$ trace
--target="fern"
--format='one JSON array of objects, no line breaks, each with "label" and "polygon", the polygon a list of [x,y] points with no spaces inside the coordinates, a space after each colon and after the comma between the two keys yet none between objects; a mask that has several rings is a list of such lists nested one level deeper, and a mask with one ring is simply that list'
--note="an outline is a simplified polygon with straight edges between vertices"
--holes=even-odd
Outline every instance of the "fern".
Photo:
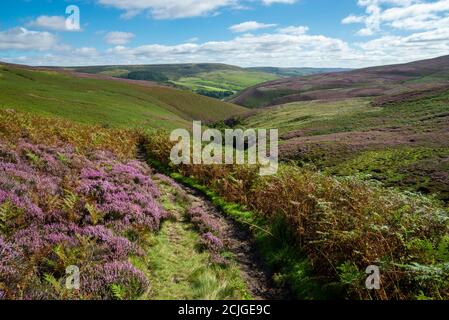
[{"label": "fern", "polygon": [[29,152],[26,154],[27,158],[31,161],[31,163],[39,167],[40,166],[41,166],[43,162],[42,161],[39,156],[31,152]]},{"label": "fern", "polygon": [[85,207],[89,214],[93,225],[97,225],[99,222],[104,216],[104,214],[97,209],[94,205],[87,203],[85,206]]},{"label": "fern", "polygon": [[61,245],[57,245],[53,250],[53,251],[58,258],[64,266],[69,264],[69,258],[68,258],[63,246]]},{"label": "fern", "polygon": [[8,201],[0,205],[0,232],[5,234],[9,234],[14,231],[15,220],[23,213],[22,211],[15,207]]},{"label": "fern", "polygon": [[64,208],[69,211],[74,210],[78,201],[78,196],[70,191],[68,190],[64,190],[66,194],[64,198],[63,197]]},{"label": "fern", "polygon": [[65,194],[64,198],[63,199],[63,208],[66,212],[67,210],[69,220],[74,221],[76,221],[76,217],[75,210],[77,204],[79,200],[78,196],[72,192],[68,190],[64,190]]},{"label": "fern", "polygon": [[51,285],[51,286],[59,296],[63,293],[64,289],[61,284],[53,275],[49,274],[45,274],[44,276],[44,280]]},{"label": "fern", "polygon": [[125,291],[120,285],[116,284],[112,284],[111,286],[111,290],[113,294],[113,297],[117,300],[125,300]]},{"label": "fern", "polygon": [[5,204],[0,205],[0,231],[5,232],[7,227],[6,225],[8,220],[9,208],[8,202],[4,203]]},{"label": "fern", "polygon": [[437,256],[437,258],[441,261],[449,261],[449,235],[443,237],[438,245],[436,252]]}]

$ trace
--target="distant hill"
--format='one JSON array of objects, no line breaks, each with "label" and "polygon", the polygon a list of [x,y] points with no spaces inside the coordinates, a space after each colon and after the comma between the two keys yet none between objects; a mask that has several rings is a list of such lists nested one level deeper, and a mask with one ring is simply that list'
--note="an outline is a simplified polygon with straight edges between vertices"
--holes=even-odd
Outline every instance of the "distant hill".
[{"label": "distant hill", "polygon": [[344,99],[356,97],[370,97],[401,93],[435,88],[449,82],[449,55],[437,58],[404,64],[367,68],[345,72],[329,73],[296,78],[280,79],[258,85],[245,90],[230,100],[234,103],[251,108],[270,106],[299,101]]},{"label": "distant hill", "polygon": [[233,95],[251,86],[285,77],[300,76],[315,74],[326,72],[342,71],[347,69],[325,69],[303,68],[275,68],[271,67],[249,68],[243,68],[225,64],[202,63],[198,64],[174,64],[152,65],[140,65],[79,67],[68,68],[66,69],[83,73],[96,74],[128,79],[138,80],[155,81],[160,83],[171,84],[180,88],[190,90],[199,94],[220,99],[224,99]]},{"label": "distant hill", "polygon": [[246,109],[239,106],[169,87],[160,85],[153,82],[119,79],[112,78],[104,75],[91,75],[45,68],[36,68],[6,64],[0,64],[0,108],[34,112],[39,114],[59,116],[83,123],[100,123],[105,126],[118,127],[139,127],[166,128],[189,127],[192,120],[201,120],[205,122],[212,122],[222,120],[231,116],[244,113]]},{"label": "distant hill", "polygon": [[288,68],[266,67],[254,67],[246,69],[249,70],[268,73],[275,74],[281,77],[293,77],[306,76],[325,73],[350,71],[353,69],[343,68]]}]

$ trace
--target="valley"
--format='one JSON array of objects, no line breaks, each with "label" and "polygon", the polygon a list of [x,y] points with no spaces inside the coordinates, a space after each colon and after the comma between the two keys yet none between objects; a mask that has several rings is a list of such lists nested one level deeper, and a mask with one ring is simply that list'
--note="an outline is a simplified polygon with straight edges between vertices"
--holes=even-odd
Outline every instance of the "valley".
[{"label": "valley", "polygon": [[68,70],[83,73],[110,76],[125,79],[149,81],[167,85],[172,85],[178,88],[192,91],[199,94],[215,98],[222,99],[228,98],[242,90],[255,85],[280,78],[291,77],[323,73],[334,71],[340,71],[340,69],[312,68],[271,68],[267,67],[255,68],[243,68],[235,66],[222,64],[169,64],[165,65],[115,66],[81,67],[65,68]]},{"label": "valley", "polygon": [[[0,68],[0,230],[1,264],[0,295],[12,299],[108,299],[125,300],[204,299],[374,299],[378,300],[444,299],[448,297],[446,272],[448,240],[447,222],[449,135],[447,123],[449,92],[443,73],[417,71],[405,77],[419,82],[418,87],[389,79],[378,85],[395,88],[375,95],[326,95],[296,100],[297,94],[284,96],[283,82],[301,83],[319,78],[334,79],[368,71],[349,71],[278,80],[247,89],[242,93],[261,91],[251,101],[258,104],[242,106],[203,96],[153,80],[116,78],[106,74],[2,64]],[[171,165],[169,157],[173,142],[168,140],[170,129],[190,127],[194,119],[214,127],[279,129],[281,162],[277,175],[263,177],[258,174],[259,165]],[[85,287],[73,293],[63,287],[65,267],[81,263]],[[382,290],[368,292],[364,285],[366,266],[374,262],[382,267]],[[228,71],[226,75],[234,88],[252,85],[239,74],[231,82]],[[222,71],[210,71],[211,81],[225,83]],[[443,70],[444,57],[434,61]],[[401,73],[404,66],[386,68]],[[31,266],[29,274],[18,266]]]}]

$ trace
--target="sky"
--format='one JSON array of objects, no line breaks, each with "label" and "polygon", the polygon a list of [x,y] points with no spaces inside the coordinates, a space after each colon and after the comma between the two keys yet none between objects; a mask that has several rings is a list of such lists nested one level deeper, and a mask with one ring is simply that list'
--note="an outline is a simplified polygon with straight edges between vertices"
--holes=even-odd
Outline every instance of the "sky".
[{"label": "sky", "polygon": [[354,68],[407,62],[445,55],[449,55],[449,0],[1,0],[0,5],[0,61],[30,65],[67,66],[123,64],[196,63],[224,63],[246,67],[255,66],[298,67],[333,67]]}]

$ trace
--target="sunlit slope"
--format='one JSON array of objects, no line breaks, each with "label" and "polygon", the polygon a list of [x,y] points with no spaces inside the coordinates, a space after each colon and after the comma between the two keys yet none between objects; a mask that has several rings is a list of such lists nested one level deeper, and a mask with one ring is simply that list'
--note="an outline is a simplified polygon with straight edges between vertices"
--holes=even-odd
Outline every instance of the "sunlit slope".
[{"label": "sunlit slope", "polygon": [[400,187],[407,190],[438,194],[441,199],[449,202],[449,88],[382,97],[372,101],[368,98],[361,98],[333,101],[320,101],[296,102],[272,108],[265,108],[242,120],[240,125],[247,128],[279,128],[281,137],[280,155],[284,158],[311,163],[332,174],[347,176],[361,175],[369,179],[374,178],[389,186]]},{"label": "sunlit slope", "polygon": [[83,78],[72,74],[10,65],[0,65],[0,108],[6,108],[33,112],[45,115],[55,115],[84,123],[101,124],[105,126],[122,127],[135,127],[172,128],[189,126],[192,120],[201,120],[205,122],[218,121],[245,112],[244,108],[189,92],[156,85],[144,85],[116,80]]}]

